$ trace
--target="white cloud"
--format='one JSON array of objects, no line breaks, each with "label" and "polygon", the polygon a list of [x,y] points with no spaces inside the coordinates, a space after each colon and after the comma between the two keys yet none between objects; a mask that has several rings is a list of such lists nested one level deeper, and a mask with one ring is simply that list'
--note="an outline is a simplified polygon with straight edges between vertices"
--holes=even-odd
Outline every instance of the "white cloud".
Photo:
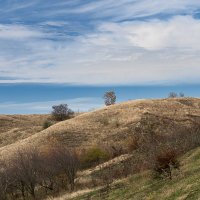
[{"label": "white cloud", "polygon": [[0,24],[0,39],[10,39],[12,40],[17,39],[21,39],[36,38],[40,38],[45,36],[45,34],[40,31],[36,30],[31,27],[20,25],[8,25]]},{"label": "white cloud", "polygon": [[191,16],[179,16],[171,19],[167,21],[156,20],[146,21],[138,21],[127,23],[123,23],[119,24],[115,23],[104,24],[98,28],[104,34],[99,34],[93,35],[87,39],[88,41],[94,44],[101,45],[114,45],[121,43],[125,43],[127,46],[130,45],[143,48],[147,50],[159,50],[167,48],[186,49],[196,50],[200,50],[200,42],[199,38],[200,32],[200,20],[192,18]]},{"label": "white cloud", "polygon": [[[67,35],[61,38],[57,32],[52,32],[48,34],[41,27],[21,25],[0,25],[0,83],[33,82],[47,82],[64,83],[87,84],[152,84],[187,83],[200,82],[198,75],[200,71],[199,65],[200,61],[200,20],[189,16],[179,16],[168,19],[149,19],[144,21],[118,22],[113,22],[116,20],[121,20],[127,17],[137,17],[188,9],[192,7],[192,13],[195,6],[200,6],[200,2],[195,0],[190,1],[182,0],[184,1],[173,0],[169,2],[163,0],[155,1],[140,0],[142,1],[124,0],[117,2],[113,0],[103,1],[96,3],[91,3],[76,9],[72,9],[71,12],[76,13],[86,13],[91,12],[95,15],[105,16],[109,13],[116,19],[109,23],[98,21],[96,28],[93,32],[87,35],[73,37],[71,41]],[[48,20],[45,25],[60,27],[69,23],[64,21],[54,21]],[[48,40],[50,35],[52,40]],[[5,81],[2,77],[6,77]],[[11,77],[10,81],[7,77]]]}]

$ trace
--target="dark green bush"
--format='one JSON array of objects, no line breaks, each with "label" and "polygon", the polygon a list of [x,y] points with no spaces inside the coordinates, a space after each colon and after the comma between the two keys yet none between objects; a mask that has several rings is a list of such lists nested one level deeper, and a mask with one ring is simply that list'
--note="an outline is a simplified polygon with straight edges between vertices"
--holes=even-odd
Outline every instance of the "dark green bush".
[{"label": "dark green bush", "polygon": [[46,120],[43,125],[43,129],[46,129],[53,125],[53,122],[52,121]]}]

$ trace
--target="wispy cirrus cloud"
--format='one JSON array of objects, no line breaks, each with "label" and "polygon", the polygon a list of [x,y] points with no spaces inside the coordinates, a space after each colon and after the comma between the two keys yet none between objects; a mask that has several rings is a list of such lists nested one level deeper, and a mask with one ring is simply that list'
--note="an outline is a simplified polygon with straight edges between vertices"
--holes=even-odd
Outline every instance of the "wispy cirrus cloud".
[{"label": "wispy cirrus cloud", "polygon": [[0,24],[0,38],[1,40],[5,39],[14,40],[19,40],[24,39],[22,40],[29,39],[40,38],[45,37],[45,33],[41,32],[41,31],[34,28],[30,26],[19,25],[7,24]]},{"label": "wispy cirrus cloud", "polygon": [[[0,13],[5,14],[0,21],[0,83],[35,82],[58,83],[89,84],[154,84],[187,83],[199,82],[199,76],[200,70],[198,64],[200,60],[200,42],[199,38],[200,32],[200,20],[195,15],[200,7],[200,2],[196,0],[186,1],[173,0],[169,2],[162,0],[155,1],[141,0],[124,0],[118,1],[114,0],[90,1],[92,0],[83,1],[77,0],[61,1],[57,2],[50,0],[47,5],[44,1],[37,0],[33,3],[25,1],[15,2],[10,10],[6,2],[0,1],[3,8],[0,9]],[[179,77],[173,75],[179,73]]]},{"label": "wispy cirrus cloud", "polygon": [[195,13],[200,5],[200,3],[198,0],[194,0],[190,1],[186,0],[181,1],[175,0],[170,1],[160,0],[156,1],[150,0],[123,0],[119,1],[111,0],[105,0],[101,1],[90,1],[71,10],[71,13],[86,13],[90,12],[91,13],[95,16],[100,18],[105,17],[110,17],[114,20],[126,20],[130,19],[146,17],[156,15],[157,18],[160,13],[161,16],[165,14],[173,15],[182,14],[188,13],[191,14]]}]

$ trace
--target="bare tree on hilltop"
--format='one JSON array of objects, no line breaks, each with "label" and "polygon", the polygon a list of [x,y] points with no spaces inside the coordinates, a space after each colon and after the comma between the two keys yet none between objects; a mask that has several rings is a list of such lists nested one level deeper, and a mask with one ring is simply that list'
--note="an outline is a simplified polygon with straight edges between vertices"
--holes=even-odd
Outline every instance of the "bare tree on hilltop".
[{"label": "bare tree on hilltop", "polygon": [[109,91],[105,93],[104,96],[104,101],[106,106],[109,106],[115,104],[116,100],[116,95],[114,91]]},{"label": "bare tree on hilltop", "polygon": [[179,93],[179,94],[175,92],[170,92],[168,96],[168,98],[178,98],[179,97],[184,98],[185,96],[186,95],[182,92]]},{"label": "bare tree on hilltop", "polygon": [[59,104],[61,105],[56,105],[52,106],[53,111],[52,112],[52,116],[56,119],[54,120],[61,121],[62,121],[70,118],[74,113],[71,109],[70,110],[67,104]]},{"label": "bare tree on hilltop", "polygon": [[170,92],[168,96],[170,98],[177,98],[178,96],[178,94],[174,92]]}]

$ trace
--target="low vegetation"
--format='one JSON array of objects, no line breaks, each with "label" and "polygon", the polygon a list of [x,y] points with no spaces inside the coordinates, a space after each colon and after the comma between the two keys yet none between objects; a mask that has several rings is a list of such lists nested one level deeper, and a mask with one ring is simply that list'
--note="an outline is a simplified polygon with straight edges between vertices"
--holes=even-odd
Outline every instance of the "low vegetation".
[{"label": "low vegetation", "polygon": [[[187,154],[200,146],[200,104],[199,100],[193,100],[186,98],[172,98],[174,99],[143,101],[128,103],[107,107],[102,110],[84,114],[69,120],[53,125],[50,129],[46,129],[38,134],[43,140],[47,138],[47,142],[39,143],[38,137],[32,137],[30,140],[26,139],[23,144],[14,145],[10,149],[13,153],[9,156],[2,153],[0,161],[0,199],[4,200],[37,199],[54,198],[65,192],[68,197],[62,199],[67,199],[74,192],[86,189],[93,190],[93,192],[76,198],[77,199],[172,199],[179,196],[185,194],[181,191],[172,196],[169,190],[170,198],[158,191],[171,187],[170,183],[175,185],[182,180],[184,176],[189,179],[190,167],[186,169],[186,166],[193,166],[188,160]],[[194,162],[200,158],[197,153]],[[102,119],[107,119],[108,123],[104,123]],[[49,123],[47,123],[45,128],[49,128]],[[6,152],[4,147],[2,152]],[[195,194],[199,194],[198,190]]]},{"label": "low vegetation", "polygon": [[[124,143],[124,146],[109,146],[105,147],[97,146],[93,147],[81,152],[77,151],[74,149],[69,149],[58,143],[52,143],[39,149],[38,148],[18,149],[13,158],[8,161],[1,160],[0,164],[1,168],[0,181],[0,188],[2,192],[1,199],[29,199],[44,198],[48,195],[54,196],[64,191],[71,192],[85,186],[84,182],[76,182],[79,171],[99,166],[96,170],[91,171],[90,176],[92,180],[87,183],[92,187],[101,186],[100,194],[101,198],[108,198],[104,196],[105,192],[108,196],[112,189],[112,185],[115,180],[125,178],[131,175],[148,170],[152,170],[152,179],[165,179],[174,180],[174,171],[177,170],[177,174],[182,169],[178,158],[185,153],[199,146],[200,144],[200,129],[198,129],[199,125],[190,130],[190,134],[188,134],[189,130],[177,129],[177,134],[168,136],[159,136],[154,133],[154,130],[150,129],[154,124],[149,124],[149,122],[146,118],[141,121],[143,124],[140,129],[137,129],[138,136],[131,139],[129,143]],[[101,164],[126,152],[130,156],[125,159],[114,163],[110,162],[102,165]],[[149,134],[145,134],[148,129]]]},{"label": "low vegetation", "polygon": [[[152,171],[147,171],[132,175],[125,179],[114,181],[110,186],[110,190],[100,189],[95,189],[91,192],[87,192],[87,193],[74,198],[69,198],[75,200],[88,200],[86,199],[99,200],[105,199],[110,200],[148,200],[146,199],[156,200],[160,199],[165,200],[169,200],[184,199],[195,200],[199,199],[200,193],[199,185],[200,183],[200,172],[199,168],[200,164],[200,149],[198,148],[188,152],[188,153],[178,159],[181,167],[179,171],[176,170],[172,171],[173,177],[172,179],[166,178],[159,179],[152,176]],[[65,194],[63,197],[59,198],[59,200],[64,200],[68,198]]]},{"label": "low vegetation", "polygon": [[176,98],[180,97],[181,98],[185,97],[185,94],[182,92],[179,93],[179,94],[175,92],[170,92],[168,96],[170,98]]},{"label": "low vegetation", "polygon": [[44,149],[33,148],[25,149],[18,149],[15,154],[13,158],[8,161],[6,160],[0,160],[0,183],[1,199],[29,199],[44,198],[48,194],[55,194],[61,190],[66,190],[73,191],[75,183],[74,183],[79,166],[79,161],[76,151],[70,150],[63,146],[55,145]]},{"label": "low vegetation", "polygon": [[82,154],[81,159],[81,163],[83,168],[89,168],[97,165],[108,160],[110,157],[109,153],[101,148],[99,147],[94,147],[87,150],[87,151]]},{"label": "low vegetation", "polygon": [[177,153],[172,150],[165,150],[165,152],[163,152],[160,154],[156,156],[155,166],[154,166],[153,170],[155,174],[155,177],[166,177],[170,179],[172,179],[172,171],[175,169],[179,169],[180,165],[176,154]]},{"label": "low vegetation", "polygon": [[48,120],[46,120],[43,125],[43,129],[47,129],[48,128],[54,124],[52,121]]}]

